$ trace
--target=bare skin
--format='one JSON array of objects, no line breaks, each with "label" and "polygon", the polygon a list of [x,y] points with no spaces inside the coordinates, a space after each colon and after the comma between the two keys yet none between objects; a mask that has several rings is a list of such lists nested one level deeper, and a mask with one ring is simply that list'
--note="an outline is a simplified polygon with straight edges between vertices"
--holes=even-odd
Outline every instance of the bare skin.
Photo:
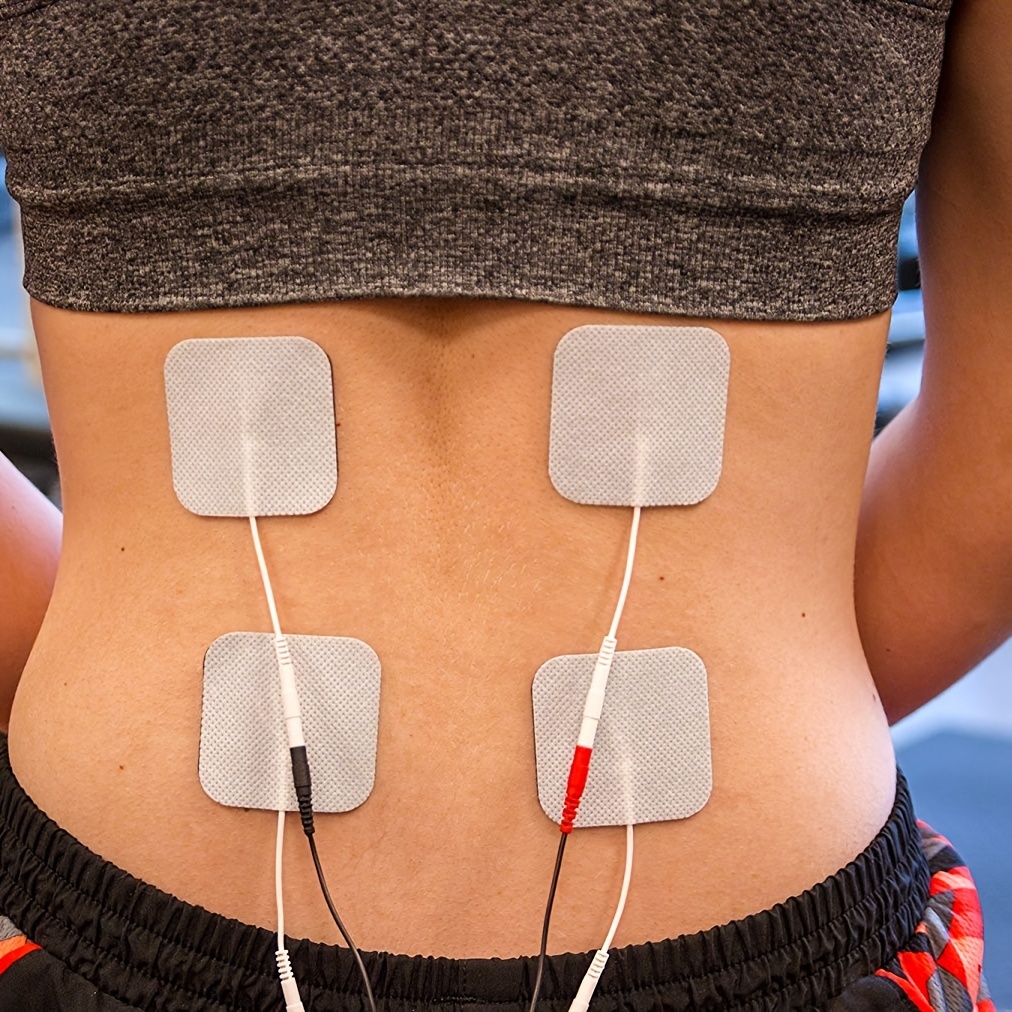
[{"label": "bare skin", "polygon": [[[263,519],[260,524],[283,624],[289,631],[356,636],[374,647],[384,666],[377,786],[354,814],[319,818],[319,835],[345,915],[364,947],[453,955],[504,955],[534,950],[558,831],[537,806],[529,686],[541,662],[560,653],[594,651],[609,623],[618,590],[631,511],[574,505],[554,492],[546,471],[552,353],[563,333],[587,322],[687,322],[551,305],[415,300],[132,316],[71,313],[33,306],[64,483],[65,545],[53,603],[18,693],[10,745],[17,775],[45,812],[102,856],[180,897],[264,926],[272,924],[273,814],[225,809],[205,797],[196,776],[203,652],[225,631],[271,628],[246,522],[195,517],[179,506],[172,489],[161,364],[172,345],[188,337],[300,334],[319,342],[334,364],[341,480],[334,502],[313,517]],[[715,786],[707,808],[685,822],[642,827],[637,838],[636,884],[620,940],[642,941],[709,926],[780,901],[834,872],[867,845],[887,816],[896,782],[886,723],[861,649],[852,606],[852,553],[886,320],[836,326],[721,324],[732,358],[724,470],[715,495],[697,507],[650,510],[642,521],[638,561],[620,634],[624,648],[687,645],[709,666]],[[614,900],[623,853],[621,829],[580,832],[567,858],[553,947],[583,949],[595,944]],[[286,916],[293,932],[332,937],[293,822]],[[675,867],[695,870],[672,882]]]},{"label": "bare skin", "polygon": [[20,474],[6,458],[0,457],[0,545],[18,548],[0,554],[0,612],[3,616],[3,634],[0,638],[0,714],[9,715],[19,674],[24,667],[45,612],[55,579],[60,550],[62,520],[59,513],[25,477]]},{"label": "bare skin", "polygon": [[[996,372],[1009,369],[1012,207],[1007,196],[984,212],[949,148],[973,140],[942,122],[928,157],[925,265],[932,355],[923,398],[877,452],[861,505],[887,317],[825,325],[701,321],[534,303],[430,299],[383,300],[144,315],[84,314],[32,304],[64,484],[66,538],[52,604],[21,681],[11,721],[11,758],[22,785],[52,818],[102,856],[179,897],[251,923],[273,926],[274,814],[222,808],[204,795],[196,778],[202,653],[224,631],[270,628],[246,523],[188,515],[173,496],[161,366],[170,347],[184,338],[300,334],[320,343],[334,363],[341,476],[335,501],[313,517],[267,519],[260,525],[284,627],[293,632],[359,636],[384,663],[377,786],[356,812],[317,819],[319,844],[341,909],[361,947],[462,957],[534,952],[558,831],[536,804],[529,685],[540,663],[559,653],[594,651],[607,628],[621,576],[630,511],[570,504],[553,491],[546,472],[551,353],[562,334],[583,323],[710,324],[728,340],[732,360],[724,472],[715,494],[697,507],[648,510],[620,638],[622,648],[687,645],[705,660],[709,676],[715,790],[705,809],[688,820],[639,827],[633,886],[618,945],[692,932],[772,905],[834,873],[872,840],[892,805],[896,773],[880,692],[895,717],[920,701],[916,669],[893,658],[908,626],[927,628],[948,651],[931,672],[932,695],[1008,634],[1010,564],[1008,521],[989,505],[1007,477],[969,484],[960,468],[992,468],[1011,437]],[[619,890],[623,830],[578,831],[566,857],[550,951],[598,946]],[[334,940],[294,819],[290,820],[285,894],[289,933]],[[1011,16],[997,3],[981,3],[958,23],[970,49],[977,35],[1012,38]],[[1012,115],[1012,79],[992,43],[991,106],[959,99],[981,116]],[[1012,140],[975,152],[980,172],[1012,179]],[[970,568],[977,623],[968,631],[948,581]],[[935,549],[969,526],[961,559]],[[994,238],[965,238],[950,207]],[[913,536],[902,521],[913,502],[927,517]],[[966,550],[996,559],[994,566],[966,566]],[[971,74],[961,64],[948,72],[972,92]],[[927,589],[891,602],[911,578]],[[958,281],[942,265],[955,259],[968,266]],[[973,349],[951,365],[954,342]],[[853,569],[860,520],[856,613]],[[940,418],[960,439],[937,436]],[[974,341],[962,341],[970,312]]]},{"label": "bare skin", "polygon": [[946,66],[930,142],[922,160],[918,197],[919,242],[928,338],[921,396],[877,439],[864,495],[857,555],[856,604],[863,642],[890,718],[895,721],[932,698],[1004,641],[1012,631],[1012,394],[1012,287],[1007,283],[1012,262],[1012,72],[1006,60],[1012,40],[1012,9],[994,0],[956,6],[949,28]]}]

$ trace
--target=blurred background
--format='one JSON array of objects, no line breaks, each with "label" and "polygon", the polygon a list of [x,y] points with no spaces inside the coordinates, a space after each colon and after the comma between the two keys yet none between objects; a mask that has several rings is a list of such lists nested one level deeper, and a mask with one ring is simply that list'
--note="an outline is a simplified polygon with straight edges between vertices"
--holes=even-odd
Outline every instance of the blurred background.
[{"label": "blurred background", "polygon": [[[1008,642],[962,681],[892,729],[899,761],[910,783],[918,815],[950,839],[969,866],[981,893],[986,928],[985,969],[998,1010],[1012,1010],[1012,641]],[[40,385],[28,308],[28,298],[22,286],[22,261],[16,206],[0,183],[0,450],[58,505],[61,500],[44,396]],[[894,307],[889,344],[880,387],[877,426],[884,425],[918,393],[923,355],[924,326],[915,227],[915,198],[905,204],[901,225],[897,271],[900,291]],[[6,165],[0,152],[0,180]]]}]

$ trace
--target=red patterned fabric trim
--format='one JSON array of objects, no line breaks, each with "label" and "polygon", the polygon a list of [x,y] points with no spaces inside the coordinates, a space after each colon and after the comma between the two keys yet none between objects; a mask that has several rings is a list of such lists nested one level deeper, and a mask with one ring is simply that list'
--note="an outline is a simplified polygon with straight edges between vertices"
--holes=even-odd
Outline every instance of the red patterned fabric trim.
[{"label": "red patterned fabric trim", "polygon": [[995,1012],[982,972],[983,946],[983,927],[979,897],[971,875],[948,840],[919,820],[922,844],[931,872],[928,907],[912,938],[876,976],[890,981],[902,990],[913,1006],[921,1012]]},{"label": "red patterned fabric trim", "polygon": [[0,976],[15,962],[24,956],[34,951],[39,950],[40,946],[33,942],[25,940],[24,936],[19,936],[19,944],[12,948],[9,948],[0,955]]}]

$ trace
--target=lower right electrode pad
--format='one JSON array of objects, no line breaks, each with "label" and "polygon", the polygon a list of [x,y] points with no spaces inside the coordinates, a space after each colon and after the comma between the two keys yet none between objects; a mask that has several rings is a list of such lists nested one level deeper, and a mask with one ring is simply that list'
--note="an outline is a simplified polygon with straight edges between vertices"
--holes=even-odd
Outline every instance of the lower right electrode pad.
[{"label": "lower right electrode pad", "polygon": [[[614,659],[586,788],[575,823],[575,828],[683,819],[699,811],[708,799],[712,784],[706,671],[700,657],[684,647],[618,651]],[[539,803],[554,822],[560,822],[568,771],[597,654],[579,654],[554,657],[539,668],[532,685]]]},{"label": "lower right electrode pad", "polygon": [[556,348],[553,372],[549,470],[554,487],[566,498],[582,504],[622,506],[666,506],[695,504],[715,489],[721,470],[730,355],[725,339],[709,328],[612,325],[584,325],[567,332]]},{"label": "lower right electrode pad", "polygon": [[[199,756],[199,777],[206,794],[221,804],[255,809],[298,811],[278,687],[278,665],[271,633],[233,632],[217,638],[206,651]],[[345,637],[288,635],[288,641],[295,668],[304,731],[312,774],[314,811],[346,812],[363,803],[373,788],[376,763],[381,663],[373,650],[361,640]]]}]

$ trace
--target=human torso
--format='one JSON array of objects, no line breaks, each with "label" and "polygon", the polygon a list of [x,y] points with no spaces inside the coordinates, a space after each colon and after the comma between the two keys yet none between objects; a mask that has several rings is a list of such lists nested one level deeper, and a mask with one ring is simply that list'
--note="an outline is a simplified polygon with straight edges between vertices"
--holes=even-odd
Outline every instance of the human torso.
[{"label": "human torso", "polygon": [[[55,596],[14,706],[10,743],[14,769],[40,807],[100,855],[180,897],[257,924],[273,925],[273,814],[218,806],[197,780],[203,653],[223,632],[271,628],[246,523],[189,515],[173,497],[162,365],[173,344],[191,337],[302,335],[321,345],[334,368],[340,477],[334,501],[314,515],[261,521],[282,623],[289,632],[353,636],[371,645],[383,664],[376,784],[357,811],[318,818],[320,845],[341,910],[361,947],[458,956],[534,952],[558,833],[536,799],[530,681],[549,657],[597,650],[616,600],[631,510],[569,503],[548,481],[548,426],[553,349],[580,323],[711,324],[730,345],[724,470],[714,493],[698,506],[646,509],[619,647],[688,646],[708,669],[713,793],[698,815],[638,829],[633,886],[618,944],[692,931],[768,906],[835,872],[870,841],[890,810],[895,778],[890,740],[855,626],[852,585],[855,530],[891,297],[897,220],[929,128],[944,39],[948,0],[584,5],[326,5],[310,0],[245,10],[199,2],[31,1],[0,6],[0,132],[28,246],[27,273],[63,482],[67,532]],[[597,946],[619,887],[622,829],[577,830],[563,869],[550,950]],[[333,938],[292,819],[285,898],[290,933]]]},{"label": "human torso", "polygon": [[[851,595],[855,530],[887,320],[802,324],[708,321],[517,301],[391,299],[141,315],[82,313],[32,305],[64,488],[65,542],[54,600],[16,698],[9,745],[15,772],[39,807],[98,854],[170,893],[242,920],[272,927],[274,814],[219,806],[203,792],[197,775],[203,655],[225,631],[271,629],[247,525],[243,520],[193,516],[173,495],[162,368],[168,350],[183,338],[302,335],[323,347],[333,366],[340,476],[334,500],[317,514],[260,521],[282,623],[289,632],[358,637],[375,649],[383,666],[376,781],[368,801],[351,813],[317,817],[319,846],[342,914],[362,948],[456,956],[513,955],[535,951],[558,831],[537,803],[531,709],[531,679],[548,657],[596,650],[615,606],[631,510],[570,503],[553,490],[547,468],[552,354],[562,334],[584,323],[709,324],[726,339],[731,357],[723,472],[713,495],[696,506],[645,509],[633,579],[619,634],[621,649],[684,645],[702,657],[708,673],[713,793],[698,815],[638,828],[632,892],[617,942],[625,944],[701,929],[771,905],[833,873],[867,845],[887,817],[896,780],[888,731],[858,640]],[[598,946],[619,889],[623,830],[577,829],[565,860],[550,950]],[[330,940],[333,933],[292,818],[285,877],[289,933]]]}]

